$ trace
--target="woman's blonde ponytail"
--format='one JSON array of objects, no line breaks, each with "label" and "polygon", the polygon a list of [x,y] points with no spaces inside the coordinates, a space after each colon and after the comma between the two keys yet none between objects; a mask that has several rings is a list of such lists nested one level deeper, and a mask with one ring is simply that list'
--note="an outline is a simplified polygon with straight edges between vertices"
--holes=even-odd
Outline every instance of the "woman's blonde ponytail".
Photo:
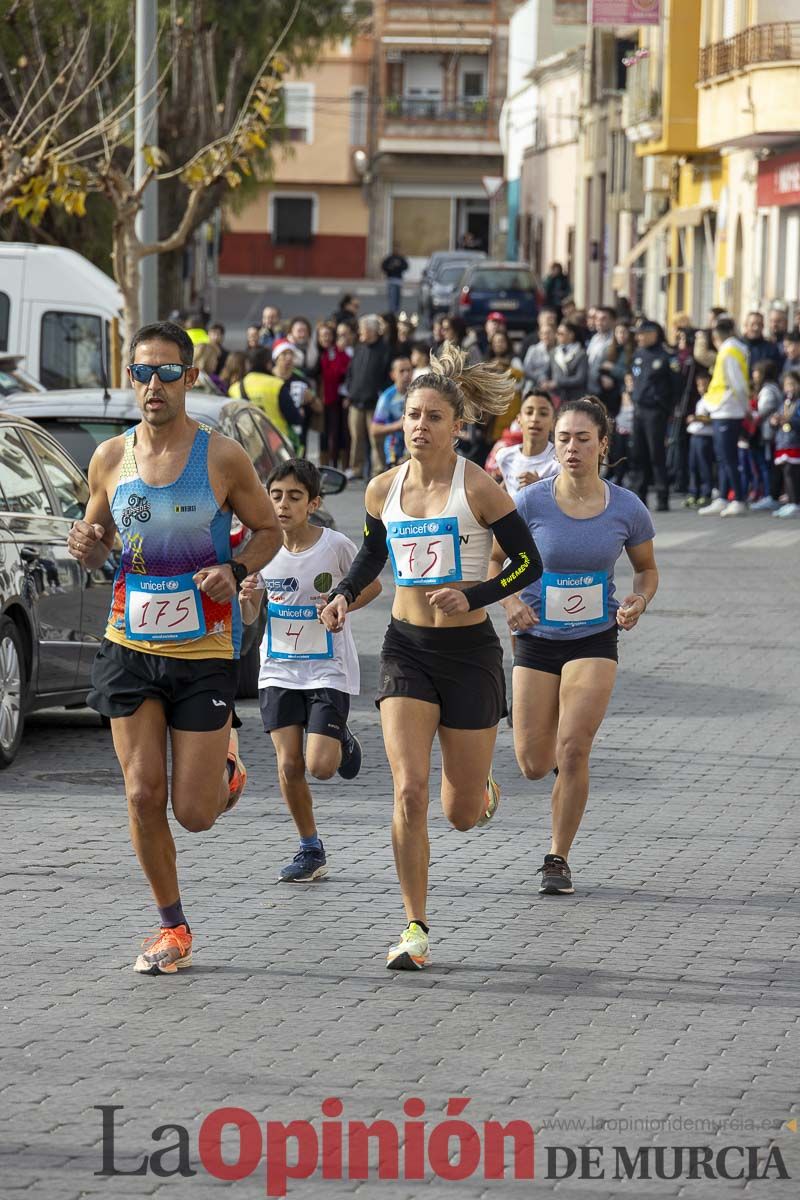
[{"label": "woman's blonde ponytail", "polygon": [[458,418],[468,423],[479,421],[487,414],[497,415],[506,411],[516,395],[516,385],[512,375],[484,362],[468,365],[466,354],[452,342],[445,342],[438,354],[431,356],[429,371],[414,380],[408,390],[409,394],[421,388],[431,388],[446,397],[454,407]]}]

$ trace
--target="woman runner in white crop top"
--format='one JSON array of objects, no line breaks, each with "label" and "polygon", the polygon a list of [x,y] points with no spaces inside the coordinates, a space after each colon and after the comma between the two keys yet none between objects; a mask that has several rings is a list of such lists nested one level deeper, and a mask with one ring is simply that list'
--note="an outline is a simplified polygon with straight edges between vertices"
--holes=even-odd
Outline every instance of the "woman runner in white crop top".
[{"label": "woman runner in white crop top", "polygon": [[[391,621],[381,653],[377,701],[394,785],[393,848],[408,924],[399,942],[388,950],[387,966],[392,969],[418,970],[428,961],[427,888],[430,850],[427,825],[431,748],[438,732],[442,755],[441,801],[446,818],[462,832],[487,822],[497,807],[499,791],[490,774],[498,723],[506,711],[502,648],[483,606],[519,589],[523,580],[538,578],[539,558],[532,538],[509,496],[479,467],[457,456],[453,447],[463,421],[504,411],[514,394],[513,380],[485,364],[467,367],[462,352],[448,344],[426,374],[413,381],[407,394],[403,430],[410,461],[373,479],[366,490],[365,541],[346,578],[334,590],[321,618],[333,632],[339,628],[349,605],[390,556],[396,585]],[[486,580],[493,533],[512,559],[502,582]]]}]

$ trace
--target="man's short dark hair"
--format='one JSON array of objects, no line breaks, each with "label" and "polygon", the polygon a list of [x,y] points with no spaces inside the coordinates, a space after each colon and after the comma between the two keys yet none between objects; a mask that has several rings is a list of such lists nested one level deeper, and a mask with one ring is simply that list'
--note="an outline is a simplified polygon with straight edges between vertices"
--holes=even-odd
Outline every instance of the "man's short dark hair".
[{"label": "man's short dark hair", "polygon": [[248,371],[266,374],[270,374],[272,363],[271,351],[266,347],[259,346],[248,353],[247,358],[247,365]]},{"label": "man's short dark hair", "polygon": [[390,369],[393,369],[397,362],[410,362],[410,352],[399,352],[392,355],[390,363]]},{"label": "man's short dark hair", "polygon": [[268,492],[274,482],[281,481],[293,475],[299,484],[308,492],[309,500],[314,500],[320,496],[322,483],[320,472],[316,466],[308,460],[303,458],[285,460],[272,470],[268,476],[266,486]]},{"label": "man's short dark hair", "polygon": [[130,343],[129,356],[129,364],[136,362],[135,353],[140,344],[157,340],[168,342],[175,344],[179,351],[179,361],[185,366],[190,368],[193,364],[194,346],[186,331],[178,325],[169,321],[148,324],[136,331]]},{"label": "man's short dark hair", "polygon": [[219,331],[224,337],[225,331],[225,327],[220,323],[213,323],[208,328],[208,332]]},{"label": "man's short dark hair", "polygon": [[717,319],[712,328],[712,332],[716,332],[721,338],[726,339],[734,335],[735,331],[735,322],[729,317],[721,317]]}]

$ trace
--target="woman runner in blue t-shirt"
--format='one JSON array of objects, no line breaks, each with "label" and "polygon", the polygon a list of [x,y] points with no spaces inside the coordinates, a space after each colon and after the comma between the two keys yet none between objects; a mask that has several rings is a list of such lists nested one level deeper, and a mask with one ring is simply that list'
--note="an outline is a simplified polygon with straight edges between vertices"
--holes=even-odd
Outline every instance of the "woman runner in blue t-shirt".
[{"label": "woman runner in blue t-shirt", "polygon": [[[567,859],[589,796],[589,753],[608,706],[616,675],[618,629],[632,630],[657,591],[658,577],[653,548],[654,527],[648,510],[633,492],[602,480],[598,471],[608,448],[609,430],[606,409],[594,396],[565,402],[555,420],[555,445],[562,473],[524,488],[516,498],[517,509],[529,527],[543,560],[544,575],[525,590],[502,601],[515,642],[513,677],[513,724],[516,758],[526,779],[541,779],[555,769],[556,778],[552,795],[552,845],[544,860],[540,893],[571,894],[574,890]],[[620,602],[615,595],[614,566],[624,548],[634,569],[633,591]],[[505,556],[495,544],[490,571],[499,572]]]}]

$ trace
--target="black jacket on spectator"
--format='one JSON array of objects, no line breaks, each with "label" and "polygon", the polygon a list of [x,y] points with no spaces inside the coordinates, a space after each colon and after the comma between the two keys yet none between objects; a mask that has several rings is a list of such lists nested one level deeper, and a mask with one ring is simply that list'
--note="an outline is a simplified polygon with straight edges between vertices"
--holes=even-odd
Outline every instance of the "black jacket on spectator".
[{"label": "black jacket on spectator", "polygon": [[631,367],[634,382],[632,396],[635,410],[639,409],[662,412],[666,415],[672,415],[676,397],[677,379],[668,350],[661,344],[650,347],[637,349],[633,356]]},{"label": "black jacket on spectator", "polygon": [[762,337],[754,339],[743,336],[742,341],[748,349],[750,370],[752,371],[753,366],[760,361],[771,361],[776,365],[776,369],[780,374],[784,358],[781,348],[777,344]]},{"label": "black jacket on spectator", "polygon": [[380,394],[391,382],[389,374],[391,355],[391,350],[381,338],[373,343],[359,342],[356,346],[348,371],[346,385],[350,402],[354,407],[362,409],[374,409]]}]

